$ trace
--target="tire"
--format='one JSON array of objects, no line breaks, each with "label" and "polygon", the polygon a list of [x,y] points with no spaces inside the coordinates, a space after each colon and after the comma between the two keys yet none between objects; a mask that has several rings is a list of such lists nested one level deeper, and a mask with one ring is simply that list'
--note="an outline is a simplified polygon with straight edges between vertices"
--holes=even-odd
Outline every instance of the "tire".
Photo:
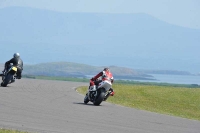
[{"label": "tire", "polygon": [[9,83],[13,76],[12,74],[8,73],[5,78],[5,79],[3,83],[3,87],[6,87],[8,83]]},{"label": "tire", "polygon": [[103,100],[105,96],[105,92],[101,91],[98,97],[97,98],[93,103],[94,105],[99,106]]},{"label": "tire", "polygon": [[3,86],[3,82],[2,81],[1,86]]},{"label": "tire", "polygon": [[89,101],[87,94],[86,95],[84,99],[84,102],[86,105]]}]

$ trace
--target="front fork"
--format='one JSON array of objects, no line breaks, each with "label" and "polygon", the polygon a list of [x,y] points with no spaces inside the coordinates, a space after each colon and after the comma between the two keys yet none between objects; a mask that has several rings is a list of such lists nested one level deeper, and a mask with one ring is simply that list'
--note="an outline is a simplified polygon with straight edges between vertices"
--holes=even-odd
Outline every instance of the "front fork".
[{"label": "front fork", "polygon": [[92,101],[96,98],[97,94],[97,91],[89,91],[89,89],[87,95],[89,100]]}]

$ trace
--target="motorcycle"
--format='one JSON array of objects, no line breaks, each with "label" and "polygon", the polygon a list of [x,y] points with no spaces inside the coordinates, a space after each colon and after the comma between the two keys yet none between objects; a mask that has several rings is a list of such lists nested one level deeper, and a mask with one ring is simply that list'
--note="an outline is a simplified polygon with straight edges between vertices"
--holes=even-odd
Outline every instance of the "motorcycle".
[{"label": "motorcycle", "polygon": [[86,95],[84,99],[84,103],[86,104],[90,101],[91,102],[93,102],[93,104],[98,106],[99,105],[100,105],[102,101],[106,101],[109,96],[110,96],[111,92],[110,87],[111,89],[112,85],[111,81],[107,80],[100,82],[98,86],[94,85],[95,86],[90,86],[90,87],[87,94]]},{"label": "motorcycle", "polygon": [[9,68],[5,70],[4,70],[2,74],[0,74],[1,77],[2,75],[2,81],[1,86],[6,87],[7,85],[12,83],[15,82],[15,79],[17,71],[17,67],[15,66],[9,66]]}]

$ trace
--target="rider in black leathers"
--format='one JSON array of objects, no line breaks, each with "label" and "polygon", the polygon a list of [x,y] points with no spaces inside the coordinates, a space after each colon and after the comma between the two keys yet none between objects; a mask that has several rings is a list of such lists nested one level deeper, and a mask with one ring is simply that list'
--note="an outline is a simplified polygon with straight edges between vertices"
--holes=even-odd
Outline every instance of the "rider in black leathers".
[{"label": "rider in black leathers", "polygon": [[20,79],[21,79],[22,75],[23,66],[23,62],[21,58],[20,59],[20,54],[18,53],[14,53],[13,58],[11,59],[5,63],[5,67],[4,71],[8,69],[9,69],[10,64],[12,63],[14,67],[15,65],[17,68],[17,77],[15,78]]}]

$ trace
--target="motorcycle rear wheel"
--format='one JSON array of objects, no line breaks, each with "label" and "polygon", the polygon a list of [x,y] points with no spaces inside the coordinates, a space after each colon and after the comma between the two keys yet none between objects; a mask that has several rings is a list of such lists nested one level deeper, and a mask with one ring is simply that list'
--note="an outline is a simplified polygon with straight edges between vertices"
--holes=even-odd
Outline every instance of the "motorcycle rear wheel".
[{"label": "motorcycle rear wheel", "polygon": [[100,105],[103,100],[105,96],[105,92],[101,92],[97,98],[93,103],[93,104],[97,106]]}]

